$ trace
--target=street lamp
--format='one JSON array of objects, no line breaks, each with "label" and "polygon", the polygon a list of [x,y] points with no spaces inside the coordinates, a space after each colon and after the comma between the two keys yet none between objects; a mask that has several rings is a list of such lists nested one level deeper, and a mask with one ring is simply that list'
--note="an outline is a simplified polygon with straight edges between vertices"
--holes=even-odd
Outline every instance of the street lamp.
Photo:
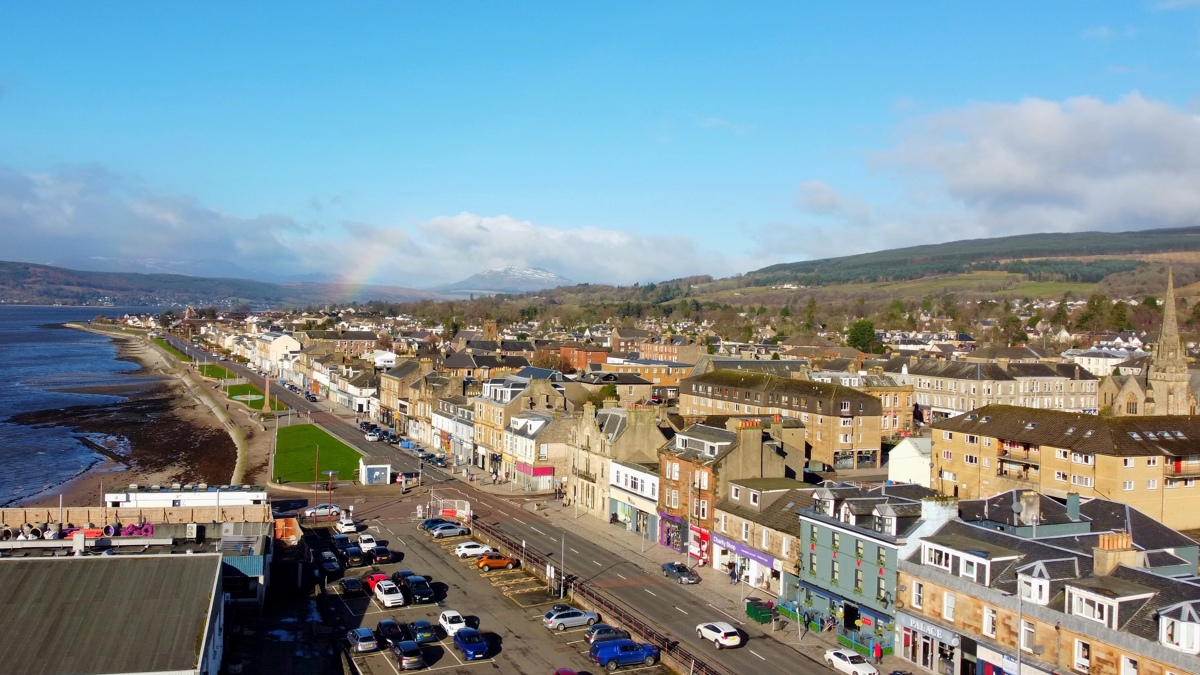
[{"label": "street lamp", "polygon": [[[324,472],[327,476],[328,499],[327,504],[332,504],[332,483],[340,471],[335,470],[328,470]],[[332,509],[331,507],[327,509],[327,523],[332,517]]]}]

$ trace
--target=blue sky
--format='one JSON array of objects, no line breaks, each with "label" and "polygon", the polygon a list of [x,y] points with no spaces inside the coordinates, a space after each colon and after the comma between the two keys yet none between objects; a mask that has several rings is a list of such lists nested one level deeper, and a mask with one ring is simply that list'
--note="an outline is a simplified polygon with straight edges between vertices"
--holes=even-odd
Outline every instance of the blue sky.
[{"label": "blue sky", "polygon": [[7,243],[2,259],[79,263],[82,256],[217,261],[262,275],[333,274],[354,280],[423,287],[506,264],[543,267],[579,281],[631,283],[701,273],[723,276],[782,262],[954,239],[1048,230],[1121,230],[1200,224],[1200,82],[1200,1],[1114,3],[760,3],[748,9],[728,3],[271,3],[46,7],[11,3],[0,7],[0,234]]}]

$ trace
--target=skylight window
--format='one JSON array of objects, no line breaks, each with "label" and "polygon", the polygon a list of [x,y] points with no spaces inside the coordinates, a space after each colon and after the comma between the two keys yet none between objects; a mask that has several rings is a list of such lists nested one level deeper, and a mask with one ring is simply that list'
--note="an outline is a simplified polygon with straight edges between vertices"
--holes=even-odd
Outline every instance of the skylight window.
[{"label": "skylight window", "polygon": [[1138,432],[1132,431],[1127,433],[1132,439],[1140,441],[1142,440],[1142,438]]},{"label": "skylight window", "polygon": [[1025,425],[1025,429],[1030,430],[1034,429],[1038,426],[1036,422],[1030,422]]},{"label": "skylight window", "polygon": [[1152,431],[1147,431],[1143,432],[1145,439],[1150,440],[1154,440],[1156,437],[1154,432]]},{"label": "skylight window", "polygon": [[978,417],[974,414],[968,414],[965,419],[968,421],[973,421]]},{"label": "skylight window", "polygon": [[990,416],[983,416],[980,420],[981,423],[985,423],[989,421],[990,420]]},{"label": "skylight window", "polygon": [[1089,429],[1085,432],[1083,436],[1084,438],[1088,438],[1090,437],[1094,434],[1094,430]]},{"label": "skylight window", "polygon": [[1186,436],[1180,431],[1177,430],[1173,432],[1173,433],[1175,437],[1176,438],[1180,440],[1187,440]]},{"label": "skylight window", "polygon": [[1075,427],[1070,427],[1066,430],[1065,435],[1070,435],[1074,433],[1075,429]]}]

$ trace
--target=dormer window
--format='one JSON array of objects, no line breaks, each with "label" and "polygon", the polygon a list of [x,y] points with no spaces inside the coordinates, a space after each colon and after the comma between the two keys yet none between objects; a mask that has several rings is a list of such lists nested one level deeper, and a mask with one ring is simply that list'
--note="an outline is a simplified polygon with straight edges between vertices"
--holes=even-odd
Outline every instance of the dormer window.
[{"label": "dormer window", "polygon": [[759,504],[760,496],[759,492],[755,491],[750,491],[750,504],[756,506]]},{"label": "dormer window", "polygon": [[1018,582],[1020,596],[1022,600],[1043,606],[1045,606],[1048,602],[1049,581],[1044,579],[1038,579],[1019,575]]},{"label": "dormer window", "polygon": [[741,489],[740,486],[735,485],[731,487],[731,497],[736,501],[740,500]]},{"label": "dormer window", "polygon": [[1192,654],[1200,654],[1200,603],[1192,601],[1177,604],[1160,610],[1158,615],[1160,638],[1160,643],[1167,647]]},{"label": "dormer window", "polygon": [[1103,597],[1084,592],[1078,589],[1068,587],[1068,613],[1095,621],[1111,628],[1115,628],[1116,613],[1114,604]]}]

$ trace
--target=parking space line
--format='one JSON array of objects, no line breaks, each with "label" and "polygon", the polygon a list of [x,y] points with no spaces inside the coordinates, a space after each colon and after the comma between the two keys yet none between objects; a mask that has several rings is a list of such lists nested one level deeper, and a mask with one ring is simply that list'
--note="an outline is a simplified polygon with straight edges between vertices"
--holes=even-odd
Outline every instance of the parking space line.
[{"label": "parking space line", "polygon": [[622,579],[626,579],[628,578],[618,572],[616,575]]},{"label": "parking space line", "polygon": [[579,551],[573,548],[570,548],[570,550],[574,553],[579,554]]},{"label": "parking space line", "polygon": [[764,657],[760,655],[752,649],[748,649],[749,652],[762,660],[766,661],[765,657]]}]

